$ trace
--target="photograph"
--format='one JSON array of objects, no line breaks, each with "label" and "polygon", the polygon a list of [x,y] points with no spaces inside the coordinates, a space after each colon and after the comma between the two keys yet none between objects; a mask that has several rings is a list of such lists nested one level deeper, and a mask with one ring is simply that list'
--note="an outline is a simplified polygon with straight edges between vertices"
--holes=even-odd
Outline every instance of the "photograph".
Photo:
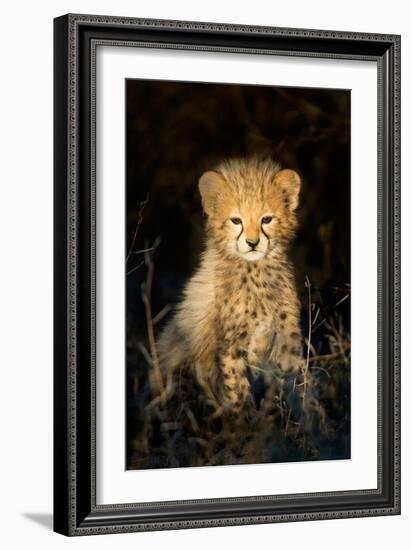
[{"label": "photograph", "polygon": [[66,536],[78,536],[265,524],[399,515],[401,511],[400,334],[400,35],[351,29],[337,30],[167,19],[67,13],[54,19],[54,229],[53,530]]},{"label": "photograph", "polygon": [[125,465],[130,470],[351,459],[351,299],[351,91],[346,89],[288,87],[265,85],[137,79],[125,79],[126,167],[125,287],[126,291],[126,450]]}]

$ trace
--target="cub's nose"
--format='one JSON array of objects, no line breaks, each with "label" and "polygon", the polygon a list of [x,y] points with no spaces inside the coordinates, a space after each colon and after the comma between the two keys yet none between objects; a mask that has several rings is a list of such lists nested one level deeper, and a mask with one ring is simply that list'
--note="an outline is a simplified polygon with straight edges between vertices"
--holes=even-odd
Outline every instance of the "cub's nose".
[{"label": "cub's nose", "polygon": [[253,249],[255,249],[257,246],[260,240],[259,238],[251,240],[252,239],[246,239],[246,243]]}]

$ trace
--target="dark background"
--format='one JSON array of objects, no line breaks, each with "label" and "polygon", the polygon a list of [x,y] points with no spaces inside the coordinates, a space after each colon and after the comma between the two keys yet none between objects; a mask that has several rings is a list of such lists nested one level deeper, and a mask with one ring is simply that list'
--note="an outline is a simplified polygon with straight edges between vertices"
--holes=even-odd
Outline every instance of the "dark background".
[{"label": "dark background", "polygon": [[[162,237],[154,256],[155,267],[152,296],[153,317],[168,304],[174,305],[178,300],[183,286],[196,267],[203,245],[204,223],[197,183],[202,173],[212,168],[224,158],[257,154],[270,157],[280,162],[283,167],[295,169],[303,179],[298,212],[299,230],[290,251],[295,268],[298,289],[303,305],[302,321],[303,331],[307,332],[307,291],[303,283],[308,275],[312,285],[312,300],[320,310],[319,319],[325,318],[336,309],[346,332],[350,329],[350,300],[340,301],[349,291],[350,277],[350,91],[341,90],[263,86],[128,80],[126,86],[127,250],[128,254],[138,222],[140,204],[148,197],[133,249],[137,252],[151,245],[156,238]],[[131,254],[126,266],[127,280],[127,326],[128,418],[129,438],[133,437],[133,409],[142,385],[137,383],[142,358],[137,346],[139,340],[146,340],[146,325],[140,287],[146,276],[143,254]],[[312,338],[318,352],[323,351],[322,333],[319,329]]]}]

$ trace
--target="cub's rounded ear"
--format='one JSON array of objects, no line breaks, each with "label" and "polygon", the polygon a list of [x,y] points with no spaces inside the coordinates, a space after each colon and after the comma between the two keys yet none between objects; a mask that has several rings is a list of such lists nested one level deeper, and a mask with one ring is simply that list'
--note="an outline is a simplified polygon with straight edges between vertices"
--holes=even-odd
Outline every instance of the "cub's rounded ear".
[{"label": "cub's rounded ear", "polygon": [[298,200],[301,184],[301,180],[299,175],[294,171],[289,169],[279,170],[274,179],[274,184],[282,190],[283,198],[286,205],[291,211],[295,210],[298,205]]},{"label": "cub's rounded ear", "polygon": [[219,198],[224,194],[225,186],[225,181],[222,175],[214,171],[207,171],[199,178],[199,189],[201,196],[203,208],[206,214],[211,215],[215,212]]}]

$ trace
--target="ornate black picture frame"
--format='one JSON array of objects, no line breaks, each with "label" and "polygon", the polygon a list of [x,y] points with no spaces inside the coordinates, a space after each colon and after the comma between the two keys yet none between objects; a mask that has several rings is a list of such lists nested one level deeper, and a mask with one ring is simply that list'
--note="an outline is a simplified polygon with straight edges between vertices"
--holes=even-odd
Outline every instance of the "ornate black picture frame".
[{"label": "ornate black picture frame", "polygon": [[[68,536],[155,530],[400,514],[400,36],[372,34],[140,19],[69,14],[54,20],[54,290],[54,530]],[[96,296],[95,291],[96,269],[96,163],[95,136],[96,49],[99,44],[256,54],[376,61],[378,68],[378,223],[378,427],[378,489],[337,492],[211,499],[205,500],[106,505],[96,505],[96,374],[95,351]]]}]

